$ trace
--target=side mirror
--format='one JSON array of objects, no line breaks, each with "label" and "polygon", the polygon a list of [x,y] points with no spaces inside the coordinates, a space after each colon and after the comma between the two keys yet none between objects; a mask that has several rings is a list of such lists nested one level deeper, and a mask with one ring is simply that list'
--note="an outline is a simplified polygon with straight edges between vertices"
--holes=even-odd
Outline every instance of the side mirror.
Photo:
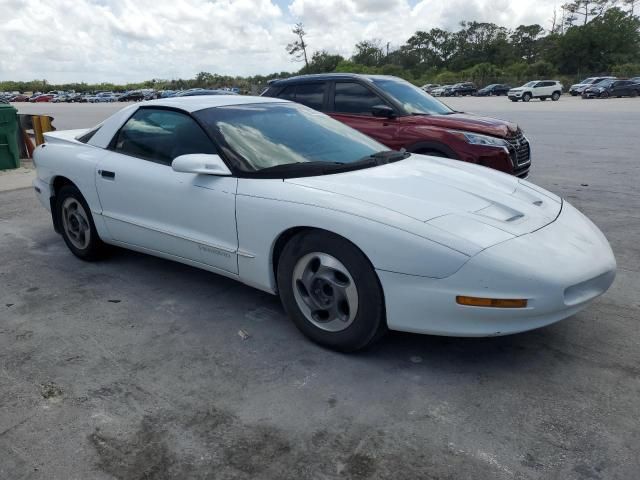
[{"label": "side mirror", "polygon": [[231,176],[232,173],[218,154],[187,154],[176,157],[171,164],[173,170],[177,172],[199,174],[222,176]]},{"label": "side mirror", "polygon": [[396,116],[395,111],[391,107],[384,105],[377,105],[372,107],[371,112],[374,117],[393,118]]}]

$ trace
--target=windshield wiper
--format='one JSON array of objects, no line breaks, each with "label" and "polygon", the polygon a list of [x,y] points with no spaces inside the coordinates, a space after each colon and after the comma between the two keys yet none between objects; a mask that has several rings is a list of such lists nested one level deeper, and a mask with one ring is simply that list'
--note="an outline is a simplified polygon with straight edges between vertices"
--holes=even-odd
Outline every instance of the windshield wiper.
[{"label": "windshield wiper", "polygon": [[343,172],[376,166],[380,163],[374,158],[370,157],[365,157],[357,161],[348,163],[338,162],[315,161],[305,162],[296,162],[285,164],[276,165],[264,168],[254,173],[254,175],[280,178],[280,176],[292,177],[301,176],[312,176]]},{"label": "windshield wiper", "polygon": [[381,165],[398,161],[408,158],[412,154],[403,149],[399,151],[391,150],[381,151],[371,155],[364,157],[359,162],[369,159],[373,159],[377,165]]}]

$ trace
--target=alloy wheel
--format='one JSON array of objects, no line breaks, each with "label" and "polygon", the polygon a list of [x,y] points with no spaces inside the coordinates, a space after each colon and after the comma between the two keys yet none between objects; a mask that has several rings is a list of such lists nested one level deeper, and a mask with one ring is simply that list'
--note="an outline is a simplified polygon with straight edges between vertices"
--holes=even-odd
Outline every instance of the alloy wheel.
[{"label": "alloy wheel", "polygon": [[356,317],[358,309],[358,295],[355,281],[346,267],[336,258],[329,254],[318,252],[312,252],[301,257],[296,264],[293,271],[292,282],[294,297],[299,308],[309,322],[323,330],[333,332],[339,332],[349,327]]},{"label": "alloy wheel", "polygon": [[66,236],[73,245],[80,250],[86,249],[89,245],[91,238],[91,229],[87,214],[84,208],[78,200],[72,197],[65,199],[62,205],[62,218],[63,226]]}]

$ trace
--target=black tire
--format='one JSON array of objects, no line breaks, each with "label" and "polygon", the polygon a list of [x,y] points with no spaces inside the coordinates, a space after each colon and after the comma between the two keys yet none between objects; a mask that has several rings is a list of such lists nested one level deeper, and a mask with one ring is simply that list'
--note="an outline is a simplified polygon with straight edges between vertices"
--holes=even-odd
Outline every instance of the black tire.
[{"label": "black tire", "polygon": [[605,99],[609,98],[609,94],[606,90],[604,91],[600,94],[600,98],[604,98]]},{"label": "black tire", "polygon": [[638,96],[638,91],[636,90],[632,90],[629,97],[634,98]]},{"label": "black tire", "polygon": [[561,96],[560,92],[553,92],[552,96],[551,97],[552,101],[557,101],[559,100]]},{"label": "black tire", "polygon": [[528,93],[523,94],[522,99],[525,102],[529,102],[531,100],[532,96],[531,94],[527,92]]},{"label": "black tire", "polygon": [[[299,330],[314,342],[337,351],[351,352],[365,348],[381,338],[387,330],[385,314],[383,291],[376,274],[368,259],[357,247],[348,241],[332,233],[313,230],[303,232],[292,238],[284,247],[277,266],[277,280],[280,297],[285,310]],[[299,305],[294,292],[294,280],[297,266],[313,253],[325,254],[334,257],[346,268],[353,281],[357,294],[357,312],[346,328],[338,331],[328,331],[319,327],[307,318]]]},{"label": "black tire", "polygon": [[[90,208],[78,188],[73,185],[64,185],[56,195],[55,208],[55,213],[61,234],[67,246],[75,256],[86,261],[93,261],[98,260],[104,257],[107,251],[106,244],[103,243],[99,236],[92,217]],[[63,207],[68,199],[72,199],[71,203],[76,202],[83,208],[88,224],[88,240],[86,246],[80,247],[77,245],[78,241],[73,239],[70,232],[71,229],[66,226],[73,222],[69,219],[65,219],[65,215],[63,212]]]},{"label": "black tire", "polygon": [[513,102],[516,102],[517,104],[518,99],[514,98],[509,99]]}]

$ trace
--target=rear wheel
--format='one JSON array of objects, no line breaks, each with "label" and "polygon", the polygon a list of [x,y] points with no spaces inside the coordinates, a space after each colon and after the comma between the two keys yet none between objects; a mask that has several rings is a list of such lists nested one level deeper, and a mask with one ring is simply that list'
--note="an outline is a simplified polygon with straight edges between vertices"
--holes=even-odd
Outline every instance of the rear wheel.
[{"label": "rear wheel", "polygon": [[609,92],[605,91],[603,91],[600,96],[600,98],[609,98],[610,95]]},{"label": "rear wheel", "polygon": [[366,257],[355,245],[334,234],[318,231],[308,231],[297,235],[288,242],[279,259],[277,271],[277,282],[283,306],[299,330],[314,342],[336,350],[348,352],[365,348],[386,333],[383,294],[376,273]]},{"label": "rear wheel", "polygon": [[88,206],[80,191],[74,185],[66,185],[60,189],[56,196],[56,212],[58,224],[65,242],[72,253],[83,260],[92,261],[103,257],[106,251],[106,246],[99,237]]},{"label": "rear wheel", "polygon": [[531,100],[532,96],[531,94],[527,92],[522,96],[522,100],[525,102],[529,102]]}]

